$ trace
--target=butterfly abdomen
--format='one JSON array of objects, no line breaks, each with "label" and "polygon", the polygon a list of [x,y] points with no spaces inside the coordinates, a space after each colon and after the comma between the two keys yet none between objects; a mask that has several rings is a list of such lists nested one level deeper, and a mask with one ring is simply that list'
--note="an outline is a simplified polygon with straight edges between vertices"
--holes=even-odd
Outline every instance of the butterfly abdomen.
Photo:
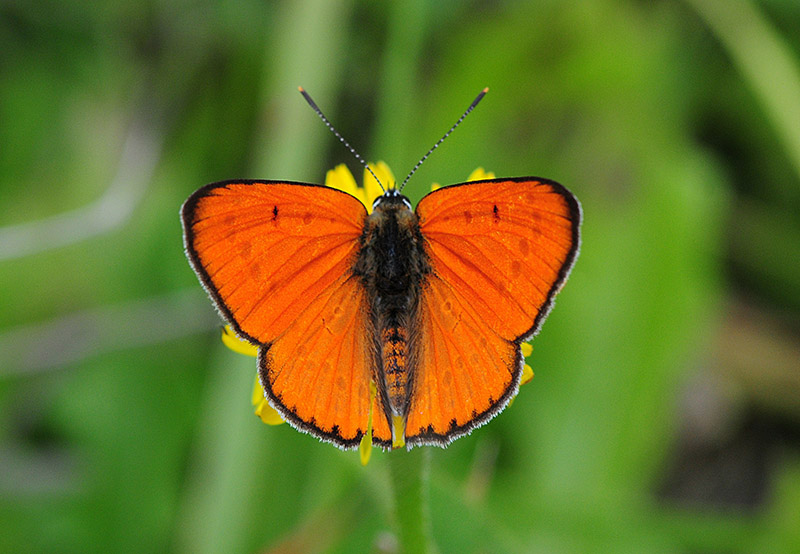
[{"label": "butterfly abdomen", "polygon": [[387,394],[392,411],[398,415],[403,409],[407,395],[409,375],[407,364],[407,328],[403,326],[390,326],[381,330],[381,351]]}]

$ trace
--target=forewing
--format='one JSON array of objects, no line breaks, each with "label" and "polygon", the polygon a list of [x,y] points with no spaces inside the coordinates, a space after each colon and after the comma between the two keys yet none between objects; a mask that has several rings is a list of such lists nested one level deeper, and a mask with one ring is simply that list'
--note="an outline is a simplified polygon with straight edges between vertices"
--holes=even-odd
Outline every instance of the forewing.
[{"label": "forewing", "polygon": [[341,276],[350,272],[356,255],[366,210],[357,199],[340,191],[320,186],[281,182],[235,181],[216,183],[202,188],[193,194],[183,206],[184,241],[189,260],[222,314],[240,335],[260,344],[269,344],[288,328],[319,294],[329,289]]},{"label": "forewing", "polygon": [[579,243],[580,207],[574,196],[560,184],[540,178],[515,178],[472,182],[443,188],[427,195],[417,207],[421,230],[433,270],[452,290],[455,295],[474,308],[488,327],[506,340],[525,340],[535,333],[548,313],[554,297],[566,279],[578,252]]}]

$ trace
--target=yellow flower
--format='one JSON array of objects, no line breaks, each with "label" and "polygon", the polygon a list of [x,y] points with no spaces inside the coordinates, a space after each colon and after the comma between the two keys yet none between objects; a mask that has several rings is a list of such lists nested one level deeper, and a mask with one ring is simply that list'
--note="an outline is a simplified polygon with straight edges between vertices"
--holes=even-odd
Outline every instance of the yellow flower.
[{"label": "yellow flower", "polygon": [[[271,425],[277,425],[285,422],[278,411],[270,406],[265,396],[265,393],[257,375],[256,377],[252,397],[252,403],[255,407],[255,414],[265,423]],[[252,344],[246,341],[241,339],[235,334],[230,325],[226,325],[222,331],[222,338],[223,344],[235,352],[253,357],[257,356],[258,348]]]},{"label": "yellow flower", "polygon": [[[373,202],[384,192],[373,176],[365,168],[362,185],[357,184],[352,174],[345,164],[341,164],[326,173],[325,185],[345,192],[359,199],[371,214]],[[387,190],[395,187],[396,181],[389,167],[382,160],[374,164],[370,163],[367,164]]]},{"label": "yellow flower", "polygon": [[233,330],[230,325],[225,325],[222,330],[222,341],[224,345],[235,352],[249,356],[256,357],[258,353],[258,348],[249,342],[238,337]]},{"label": "yellow flower", "polygon": [[[495,174],[492,172],[486,172],[482,167],[478,167],[468,177],[466,182],[468,182],[495,178]],[[431,190],[434,191],[441,188],[441,184],[434,182],[431,187]]]},{"label": "yellow flower", "polygon": [[[340,164],[326,173],[325,185],[345,192],[359,199],[371,213],[373,202],[384,192],[374,177],[365,168],[362,185],[357,184],[352,174],[345,164]],[[256,413],[265,424],[276,425],[284,422],[280,414],[269,405],[258,377],[256,377],[252,398]],[[250,343],[239,338],[231,329],[230,325],[226,325],[222,332],[223,343],[232,350],[238,353],[255,357],[259,349]],[[386,189],[394,188],[397,183],[388,165],[380,161],[367,164]],[[370,459],[372,443],[372,412],[370,411],[367,431],[362,439],[359,449],[361,464],[366,465]],[[470,174],[467,181],[473,181],[496,178],[494,174],[479,167]],[[532,367],[525,363],[520,385],[525,384],[533,378]],[[521,343],[523,358],[532,354],[532,346],[528,343]],[[375,399],[376,391],[375,383],[370,383],[371,398]],[[430,187],[432,191],[441,187],[437,182]]]},{"label": "yellow flower", "polygon": [[[530,365],[526,363],[524,366],[522,375],[520,383],[520,387],[528,382],[534,377],[534,373]],[[533,348],[530,343],[525,342],[520,344],[521,348],[523,357],[526,358],[532,354]]]}]

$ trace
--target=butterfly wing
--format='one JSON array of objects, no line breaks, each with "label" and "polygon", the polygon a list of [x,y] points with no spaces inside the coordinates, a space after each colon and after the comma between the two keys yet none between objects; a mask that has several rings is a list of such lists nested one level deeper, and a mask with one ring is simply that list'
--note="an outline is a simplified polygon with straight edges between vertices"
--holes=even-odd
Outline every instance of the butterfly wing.
[{"label": "butterfly wing", "polygon": [[370,411],[373,415],[373,443],[386,447],[391,444],[391,436],[379,396],[371,396],[369,385],[373,375],[375,350],[372,346],[372,328],[368,313],[365,292],[358,277],[345,275],[328,290],[318,295],[281,337],[259,352],[259,372],[261,383],[273,404],[294,426],[345,448],[356,448],[367,429]]},{"label": "butterfly wing", "polygon": [[[352,272],[367,211],[358,199],[331,188],[300,183],[259,181],[228,181],[208,185],[195,192],[183,206],[184,241],[189,260],[224,318],[241,336],[259,345],[259,370],[261,382],[273,406],[294,426],[344,447],[355,447],[366,430],[370,409],[381,414],[380,399],[371,401],[369,387],[375,366],[371,328],[364,288]],[[374,442],[386,445],[391,439],[388,424],[375,417]]]},{"label": "butterfly wing", "polygon": [[418,312],[418,333],[422,340],[416,353],[414,384],[406,426],[406,440],[412,444],[446,444],[487,421],[504,407],[517,390],[524,361],[518,344],[536,333],[548,313],[556,294],[565,281],[577,255],[579,244],[580,207],[574,196],[558,183],[538,178],[482,180],[443,188],[428,194],[419,204],[416,211],[432,271],[423,287]]}]

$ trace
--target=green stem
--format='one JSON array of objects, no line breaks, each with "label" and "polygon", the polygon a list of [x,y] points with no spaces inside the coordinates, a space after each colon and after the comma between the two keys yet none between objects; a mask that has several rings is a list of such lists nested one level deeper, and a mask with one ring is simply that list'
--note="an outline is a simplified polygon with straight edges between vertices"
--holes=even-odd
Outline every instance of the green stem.
[{"label": "green stem", "polygon": [[430,448],[418,448],[408,451],[402,450],[393,452],[388,456],[400,546],[403,554],[425,554],[435,552],[431,538],[430,517],[427,494],[430,465]]}]

